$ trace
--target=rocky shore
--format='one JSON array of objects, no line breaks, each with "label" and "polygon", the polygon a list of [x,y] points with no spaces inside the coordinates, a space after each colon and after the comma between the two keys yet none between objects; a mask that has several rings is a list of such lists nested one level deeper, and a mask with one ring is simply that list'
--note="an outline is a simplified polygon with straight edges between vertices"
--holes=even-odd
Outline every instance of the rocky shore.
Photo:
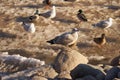
[{"label": "rocky shore", "polygon": [[[1,0],[0,7],[0,46],[0,80],[120,80],[120,36],[120,31],[119,33],[120,25],[120,3],[118,3],[118,0],[111,0],[113,4],[109,4],[109,0],[101,0],[97,1],[93,0],[86,1],[86,0],[69,1],[57,0],[52,0],[51,8],[54,5],[56,8],[56,18],[50,19],[40,16],[38,20],[34,22],[36,30],[34,34],[31,36],[31,40],[28,40],[28,33],[24,30],[22,26],[22,22],[28,20],[28,17],[32,15],[37,9],[42,13],[49,11],[49,9],[45,9],[44,5],[41,0]],[[52,39],[56,36],[69,31],[74,28],[78,28],[80,30],[78,34],[78,39],[76,45],[72,47],[67,47],[63,45],[57,44],[50,44],[46,42]],[[111,17],[113,20],[113,25],[109,28],[105,30],[99,28],[93,27],[93,23],[94,24],[102,20],[105,20]],[[93,42],[93,38],[101,35],[102,33],[106,33],[106,44],[100,48]],[[82,9],[88,20],[88,22],[80,22],[76,15],[79,9]]]}]

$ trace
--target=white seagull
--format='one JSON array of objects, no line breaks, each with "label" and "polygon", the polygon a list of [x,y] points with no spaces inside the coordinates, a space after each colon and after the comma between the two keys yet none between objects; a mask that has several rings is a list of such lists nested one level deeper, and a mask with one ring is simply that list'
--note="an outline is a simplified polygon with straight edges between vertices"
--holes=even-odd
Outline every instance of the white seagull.
[{"label": "white seagull", "polygon": [[112,26],[113,22],[113,19],[111,18],[108,19],[103,21],[101,21],[93,26],[97,27],[95,26],[105,29],[103,28],[108,28]]},{"label": "white seagull", "polygon": [[[23,22],[23,24],[22,24],[25,31],[29,33],[33,33],[32,34],[34,33],[36,29],[34,23],[30,22],[32,23],[27,23]],[[31,39],[31,35],[28,35],[29,41]]]},{"label": "white seagull", "polygon": [[48,43],[55,44],[60,44],[71,47],[71,46],[76,45],[77,39],[78,41],[78,31],[80,31],[76,28],[73,28],[71,32],[67,32],[60,35],[51,40],[47,41]]},{"label": "white seagull", "polygon": [[50,18],[51,19],[56,17],[56,9],[54,5],[51,10],[45,13],[39,14],[42,16],[47,17],[45,18]]}]

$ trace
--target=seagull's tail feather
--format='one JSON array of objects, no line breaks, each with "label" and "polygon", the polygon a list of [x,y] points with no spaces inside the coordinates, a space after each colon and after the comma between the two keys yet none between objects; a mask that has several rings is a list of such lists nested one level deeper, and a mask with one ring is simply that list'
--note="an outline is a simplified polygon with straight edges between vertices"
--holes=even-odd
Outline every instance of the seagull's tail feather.
[{"label": "seagull's tail feather", "polygon": [[96,24],[92,24],[93,27],[97,27],[97,25]]},{"label": "seagull's tail feather", "polygon": [[22,25],[26,25],[24,21],[23,20]]},{"label": "seagull's tail feather", "polygon": [[48,43],[53,44],[54,44],[54,39],[47,41]]},{"label": "seagull's tail feather", "polygon": [[89,20],[85,19],[83,20],[86,22]]}]

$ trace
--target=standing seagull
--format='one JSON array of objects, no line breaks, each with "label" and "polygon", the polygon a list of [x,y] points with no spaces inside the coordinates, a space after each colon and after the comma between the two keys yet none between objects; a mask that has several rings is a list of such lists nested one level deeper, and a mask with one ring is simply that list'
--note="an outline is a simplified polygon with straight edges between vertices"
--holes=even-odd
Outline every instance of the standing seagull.
[{"label": "standing seagull", "polygon": [[114,20],[111,18],[108,19],[103,21],[100,21],[99,23],[92,25],[96,27],[96,26],[104,29],[107,28],[111,27],[113,23],[112,21]]},{"label": "standing seagull", "polygon": [[56,10],[54,5],[51,10],[45,13],[41,13],[40,16],[44,16],[43,17],[52,19],[52,18],[56,17]]},{"label": "standing seagull", "polygon": [[94,38],[94,42],[100,47],[106,43],[106,40],[104,32],[101,36],[101,37]]},{"label": "standing seagull", "polygon": [[80,8],[77,14],[77,16],[81,23],[81,21],[85,21],[84,22],[88,21],[85,15],[84,15],[82,10]]},{"label": "standing seagull", "polygon": [[50,7],[51,3],[51,1],[49,0],[44,0],[43,3],[44,4],[46,9]]},{"label": "standing seagull", "polygon": [[58,36],[53,39],[49,41],[47,41],[48,43],[55,44],[60,44],[71,47],[71,46],[76,45],[76,43],[78,39],[78,31],[80,31],[76,28],[73,28],[71,32],[67,32],[63,34],[62,34],[59,36]]},{"label": "standing seagull", "polygon": [[[22,24],[25,31],[26,31],[32,34],[34,33],[36,29],[34,23],[30,22],[32,23],[27,23],[23,22]],[[28,35],[28,40],[32,39],[31,38],[31,35],[29,33]]]}]

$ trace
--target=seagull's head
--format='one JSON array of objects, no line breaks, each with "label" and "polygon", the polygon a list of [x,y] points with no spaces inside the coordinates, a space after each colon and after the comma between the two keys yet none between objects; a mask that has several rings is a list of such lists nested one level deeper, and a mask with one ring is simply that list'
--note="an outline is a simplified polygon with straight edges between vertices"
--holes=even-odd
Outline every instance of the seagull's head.
[{"label": "seagull's head", "polygon": [[55,9],[55,6],[52,6],[52,9]]},{"label": "seagull's head", "polygon": [[113,19],[111,18],[109,18],[109,21],[113,21]]},{"label": "seagull's head", "polygon": [[73,32],[77,32],[80,31],[76,28],[73,28],[72,30]]},{"label": "seagull's head", "polygon": [[80,8],[78,12],[78,13],[82,13],[83,12]]}]

